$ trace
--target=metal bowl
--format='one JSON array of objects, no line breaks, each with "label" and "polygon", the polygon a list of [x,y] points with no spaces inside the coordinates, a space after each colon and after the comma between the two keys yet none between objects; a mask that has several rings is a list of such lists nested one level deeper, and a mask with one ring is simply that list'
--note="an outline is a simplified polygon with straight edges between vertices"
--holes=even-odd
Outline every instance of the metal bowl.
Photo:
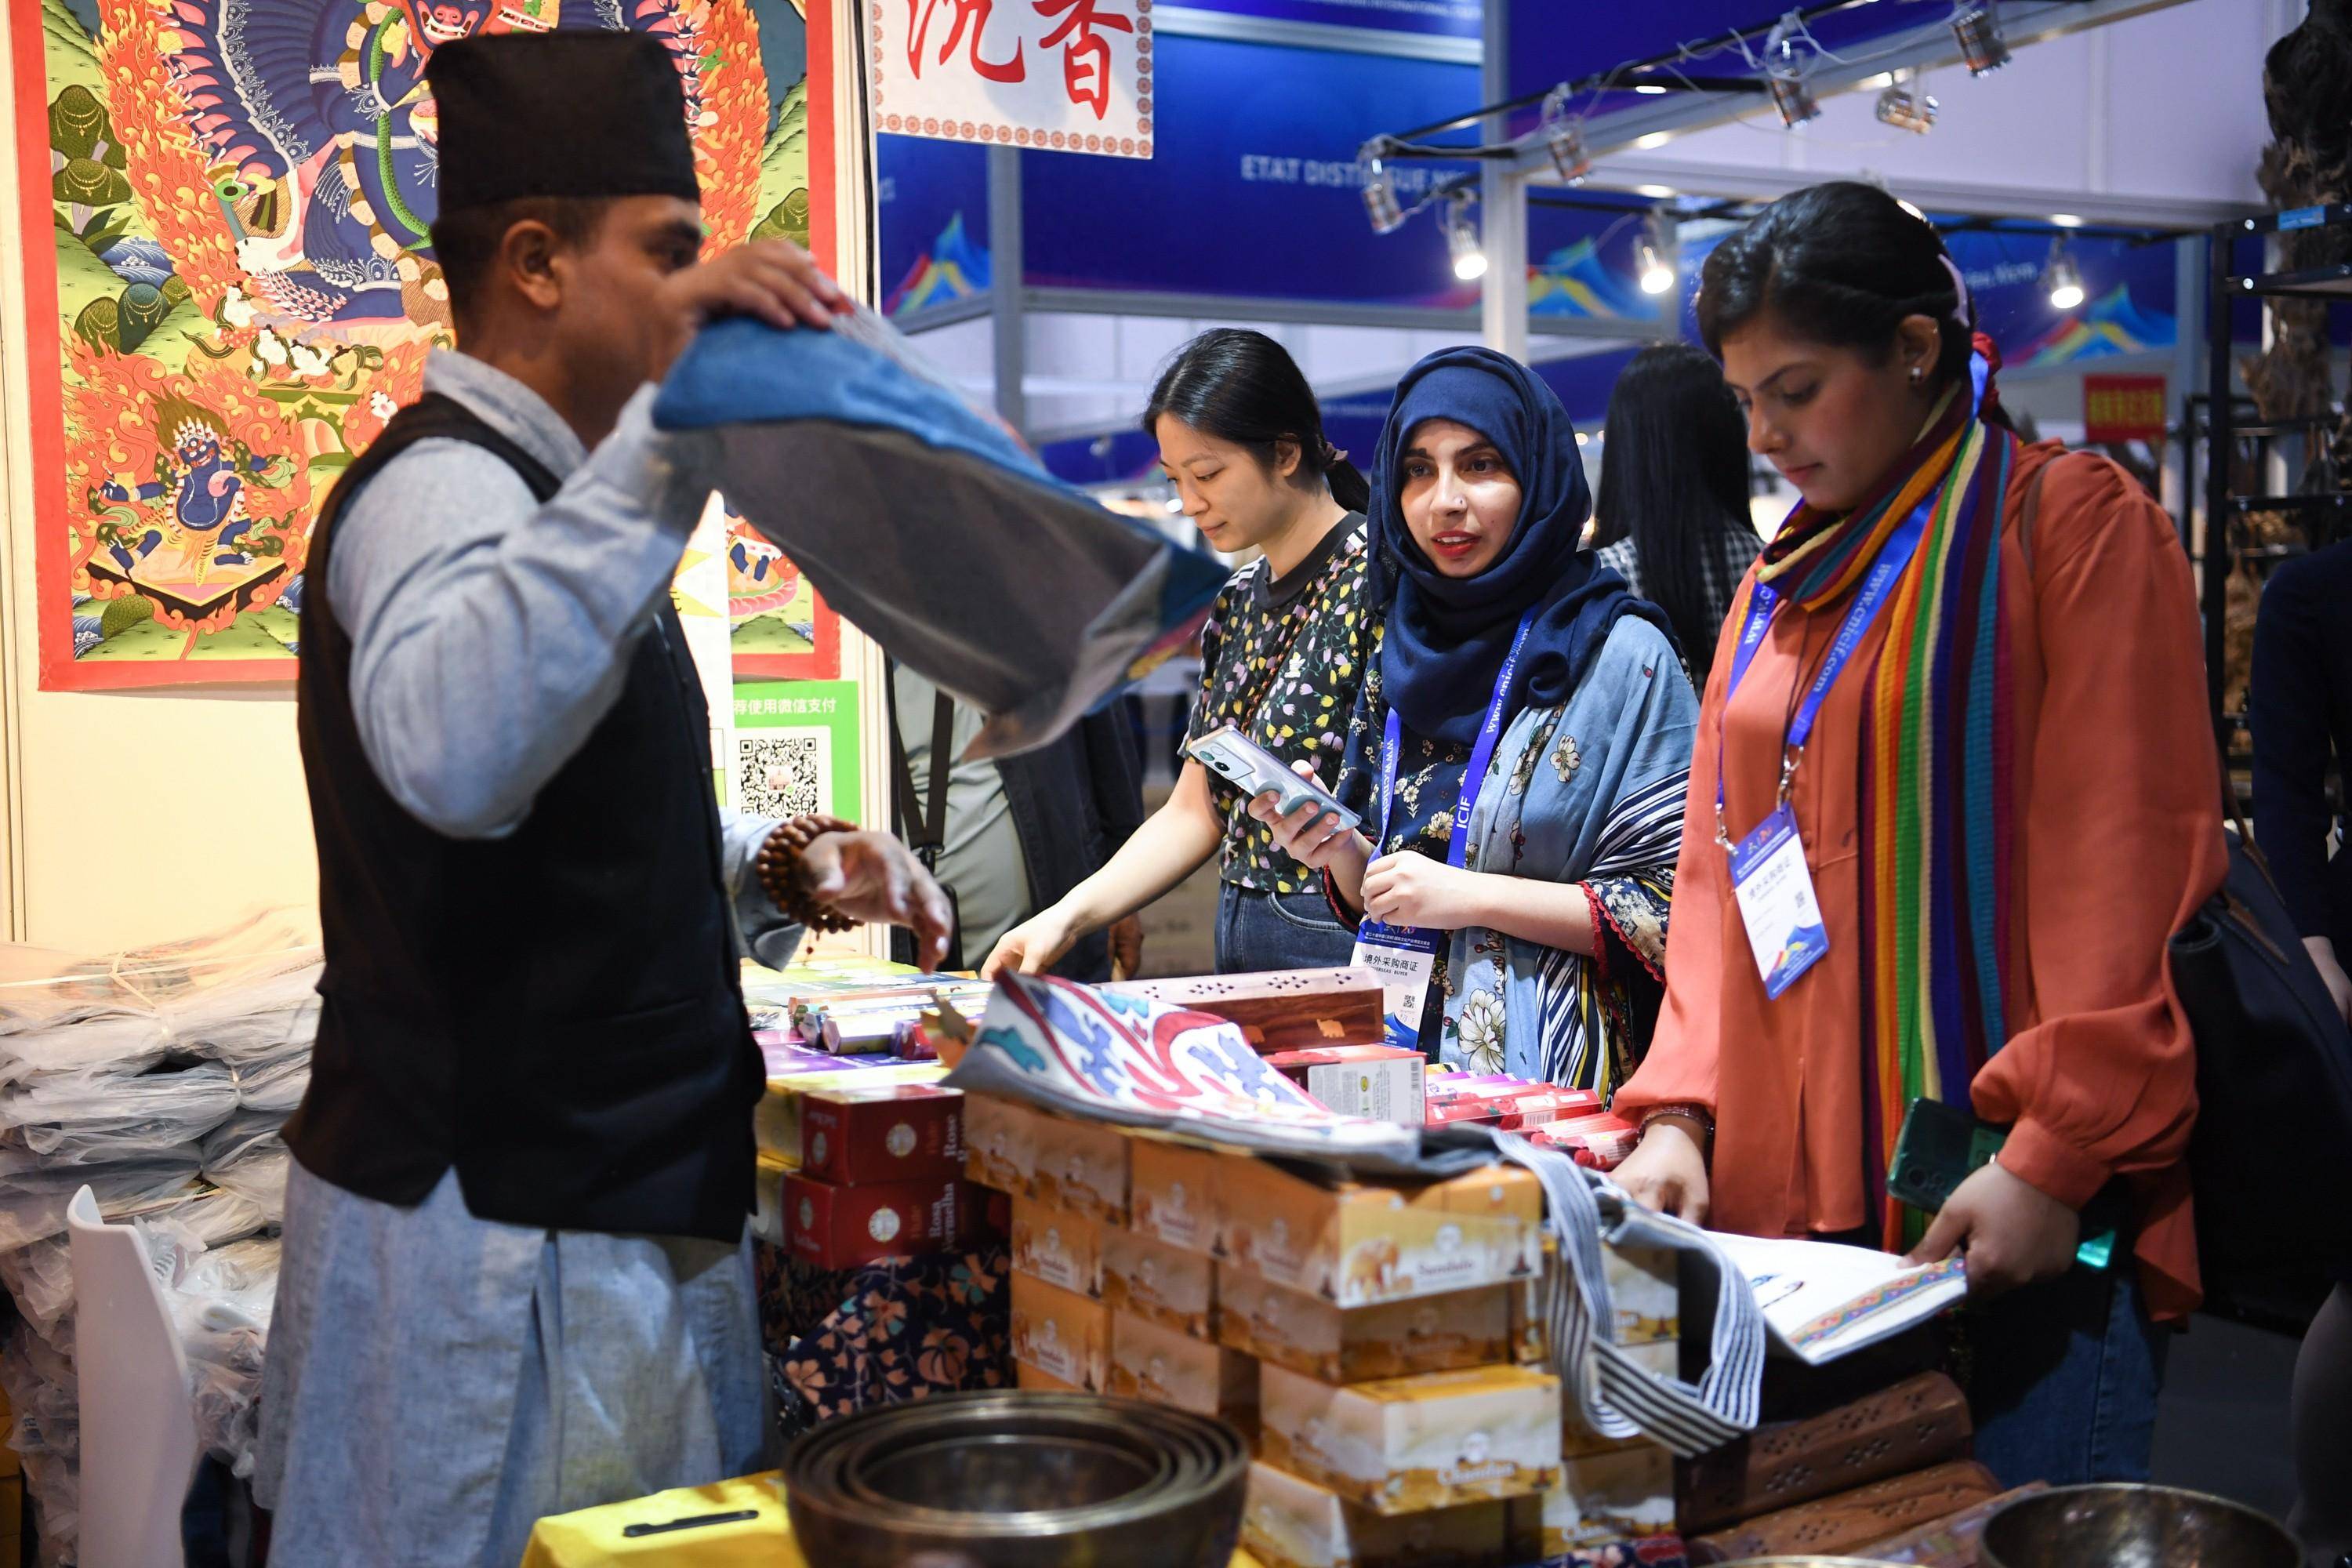
[{"label": "metal bowl", "polygon": [[1880,1560],[1804,1555],[1782,1555],[1743,1559],[1726,1564],[1723,1568],[1893,1568]]},{"label": "metal bowl", "polygon": [[2288,1531],[2257,1511],[2221,1498],[2166,1487],[2110,1484],[2058,1489],[2026,1497],[1999,1511],[1985,1526],[1979,1545],[1979,1568],[2302,1568],[2301,1546]]},{"label": "metal bowl", "polygon": [[996,1393],[944,1397],[864,1412],[816,1428],[795,1444],[783,1468],[785,1500],[794,1536],[808,1561],[836,1568],[1075,1568],[1111,1562],[1133,1568],[1227,1568],[1238,1536],[1249,1460],[1241,1435],[1221,1421],[1155,1405],[1083,1394]]}]

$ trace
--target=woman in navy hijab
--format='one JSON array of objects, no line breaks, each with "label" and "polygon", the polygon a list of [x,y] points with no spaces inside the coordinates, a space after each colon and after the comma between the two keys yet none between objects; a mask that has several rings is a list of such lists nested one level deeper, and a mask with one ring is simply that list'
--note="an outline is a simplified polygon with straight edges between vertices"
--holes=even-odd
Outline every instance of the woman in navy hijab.
[{"label": "woman in navy hijab", "polygon": [[1338,831],[1308,807],[1278,823],[1269,795],[1253,806],[1292,855],[1323,870],[1335,907],[1361,924],[1360,952],[1382,960],[1395,1001],[1424,973],[1423,1002],[1391,1013],[1391,1034],[1450,1064],[1609,1092],[1638,1062],[1662,989],[1665,926],[1697,709],[1662,615],[1580,546],[1591,504],[1571,423],[1555,395],[1523,364],[1486,348],[1454,348],[1426,357],[1403,378],[1379,447],[1370,512],[1375,604],[1385,607],[1379,650],[1352,716],[1338,795],[1373,831]]}]

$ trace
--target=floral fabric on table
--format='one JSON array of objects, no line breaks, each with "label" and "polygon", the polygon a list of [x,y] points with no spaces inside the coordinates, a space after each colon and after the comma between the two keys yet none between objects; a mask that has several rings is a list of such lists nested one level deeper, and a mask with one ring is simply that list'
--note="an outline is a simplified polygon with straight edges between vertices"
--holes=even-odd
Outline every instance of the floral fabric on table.
[{"label": "floral fabric on table", "polygon": [[908,1402],[935,1394],[1010,1387],[1008,1254],[1002,1242],[989,1242],[961,1252],[883,1260],[854,1270],[814,1270],[764,1243],[756,1248],[761,1324],[782,1433],[788,1438],[826,1419],[877,1405]]}]

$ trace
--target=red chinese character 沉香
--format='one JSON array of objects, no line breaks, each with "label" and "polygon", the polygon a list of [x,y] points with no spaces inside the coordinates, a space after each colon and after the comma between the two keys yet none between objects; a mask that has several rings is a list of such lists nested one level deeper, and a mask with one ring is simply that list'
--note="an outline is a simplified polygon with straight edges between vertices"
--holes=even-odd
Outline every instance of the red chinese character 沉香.
[{"label": "red chinese character \u6c89\u9999", "polygon": [[1091,108],[1099,121],[1107,116],[1109,92],[1109,47],[1097,29],[1134,32],[1133,20],[1117,13],[1105,15],[1097,8],[1101,0],[1034,0],[1034,10],[1042,16],[1062,16],[1060,23],[1040,41],[1043,47],[1064,47],[1065,84],[1072,103]]},{"label": "red chinese character \u6c89\u9999", "polygon": [[982,56],[982,44],[994,0],[908,0],[908,57],[910,72],[919,79],[922,74],[925,46],[931,19],[943,4],[951,7],[953,16],[948,35],[937,56],[937,63],[945,65],[970,32],[970,64],[975,73],[987,79],[1006,84],[1026,79],[1022,44],[1017,42],[1009,61],[991,62]]}]

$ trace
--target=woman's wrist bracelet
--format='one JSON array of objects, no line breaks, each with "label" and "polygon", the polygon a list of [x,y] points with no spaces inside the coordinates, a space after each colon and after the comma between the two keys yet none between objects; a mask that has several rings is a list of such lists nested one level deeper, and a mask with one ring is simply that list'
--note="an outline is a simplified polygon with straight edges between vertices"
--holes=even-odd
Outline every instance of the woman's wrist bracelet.
[{"label": "woman's wrist bracelet", "polygon": [[1706,1107],[1694,1103],[1685,1102],[1663,1104],[1652,1108],[1643,1116],[1639,1131],[1645,1135],[1653,1123],[1667,1119],[1693,1121],[1698,1122],[1702,1130],[1700,1139],[1703,1149],[1710,1147],[1715,1134],[1715,1122]]},{"label": "woman's wrist bracelet", "polygon": [[840,932],[854,929],[859,923],[815,898],[805,859],[806,851],[818,837],[830,833],[856,831],[853,824],[834,816],[813,814],[781,822],[763,843],[755,859],[755,868],[762,891],[785,917],[812,932]]}]

